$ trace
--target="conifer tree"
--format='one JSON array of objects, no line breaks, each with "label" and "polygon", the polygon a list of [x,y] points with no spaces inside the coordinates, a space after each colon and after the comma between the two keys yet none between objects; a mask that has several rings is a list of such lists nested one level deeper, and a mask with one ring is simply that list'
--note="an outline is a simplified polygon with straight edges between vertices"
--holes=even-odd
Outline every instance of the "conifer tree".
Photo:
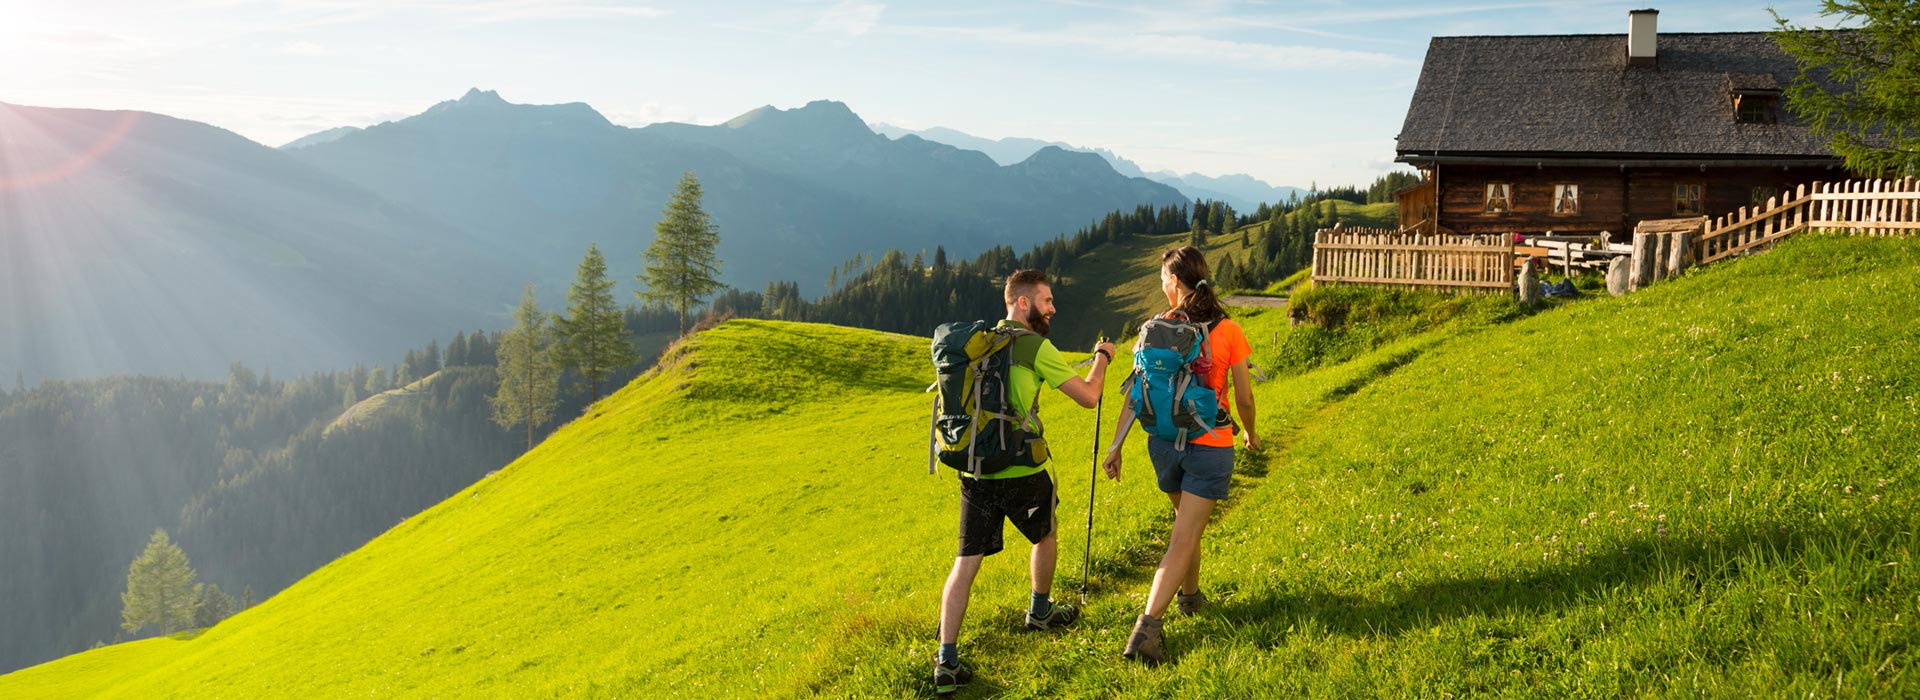
[{"label": "conifer tree", "polygon": [[720,233],[701,206],[702,190],[697,179],[690,170],[681,179],[655,230],[655,238],[645,252],[647,263],[643,273],[637,277],[644,289],[639,295],[642,301],[667,303],[678,311],[680,332],[685,334],[688,311],[704,302],[708,296],[723,287],[717,279],[721,262],[716,254]]},{"label": "conifer tree", "polygon": [[1822,0],[1821,12],[1842,27],[1856,25],[1849,30],[1797,27],[1771,9],[1779,30],[1774,35],[1783,51],[1794,58],[1801,72],[1783,91],[1787,107],[1806,120],[1815,135],[1827,139],[1829,147],[1844,159],[1849,169],[1872,176],[1920,176],[1920,91],[1914,88],[1920,81],[1920,4],[1907,0]]},{"label": "conifer tree", "polygon": [[532,450],[534,428],[550,420],[558,406],[558,370],[552,359],[553,338],[547,315],[541,312],[534,297],[532,285],[528,285],[515,315],[515,325],[502,336],[497,347],[497,374],[499,381],[495,396],[491,398],[494,422],[506,429],[519,425],[525,426],[527,449]]},{"label": "conifer tree", "polygon": [[1214,271],[1215,281],[1221,285],[1222,291],[1240,286],[1237,267],[1233,256],[1229,254],[1222,257],[1218,266]]},{"label": "conifer tree", "polygon": [[210,628],[238,611],[237,602],[214,584],[205,584],[196,601],[193,613],[193,628]]},{"label": "conifer tree", "polygon": [[470,364],[481,366],[492,366],[497,365],[496,351],[498,338],[497,334],[491,335],[485,331],[477,330],[468,337],[468,356]]},{"label": "conifer tree", "polygon": [[467,358],[468,352],[468,345],[465,332],[460,330],[448,345],[445,351],[444,363],[446,367],[464,366],[470,363]]},{"label": "conifer tree", "polygon": [[158,626],[161,634],[171,634],[191,623],[201,587],[194,583],[195,575],[185,554],[171,542],[164,529],[155,531],[143,553],[130,564],[126,591],[122,594],[123,610],[123,630],[134,632],[148,626]]},{"label": "conifer tree", "polygon": [[255,600],[253,591],[250,584],[244,586],[241,598],[239,602],[239,610],[244,610],[249,609],[255,605],[257,601]]},{"label": "conifer tree", "polygon": [[591,244],[579,266],[576,279],[569,290],[567,316],[554,318],[557,341],[555,355],[560,367],[577,371],[589,382],[590,402],[597,401],[599,384],[612,371],[629,366],[638,360],[627,336],[623,315],[615,303],[612,281],[607,278],[605,260],[595,244]]}]

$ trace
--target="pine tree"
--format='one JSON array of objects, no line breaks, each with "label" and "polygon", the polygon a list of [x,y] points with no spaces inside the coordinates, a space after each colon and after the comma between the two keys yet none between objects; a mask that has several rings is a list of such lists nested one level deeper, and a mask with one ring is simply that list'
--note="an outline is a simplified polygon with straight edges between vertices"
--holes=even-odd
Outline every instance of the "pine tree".
[{"label": "pine tree", "polygon": [[532,450],[534,428],[550,420],[558,406],[558,370],[552,360],[552,335],[547,315],[540,311],[534,298],[532,285],[528,285],[515,315],[515,325],[499,340],[497,372],[499,382],[496,394],[491,399],[494,421],[503,428],[510,429],[516,425],[525,425],[527,449]]},{"label": "pine tree", "polygon": [[202,589],[197,599],[193,613],[193,628],[209,628],[237,612],[239,608],[236,601],[214,584],[206,584]]},{"label": "pine tree", "polygon": [[122,594],[123,610],[123,630],[134,632],[151,625],[157,625],[161,634],[168,635],[185,628],[191,622],[201,587],[194,583],[195,574],[185,554],[171,542],[164,529],[155,531],[143,553],[131,563],[127,581],[127,590]]},{"label": "pine tree", "polygon": [[638,294],[642,301],[667,303],[679,312],[679,331],[685,334],[687,312],[722,287],[717,278],[721,262],[716,253],[720,233],[701,206],[702,190],[697,179],[690,170],[681,179],[655,230],[655,238],[645,253],[647,267],[637,278],[646,290]]},{"label": "pine tree", "polygon": [[460,330],[448,345],[445,351],[445,358],[444,363],[446,367],[464,366],[468,364],[468,345],[465,332]]},{"label": "pine tree", "polygon": [[483,331],[477,330],[468,337],[468,353],[469,363],[478,366],[493,366],[497,364],[496,352],[497,336],[490,338],[489,334]]},{"label": "pine tree", "polygon": [[239,610],[251,609],[256,603],[253,591],[250,584],[244,586],[241,598],[239,602]]},{"label": "pine tree", "polygon": [[433,339],[421,357],[422,367],[421,376],[428,376],[439,370],[441,366],[441,354],[437,339]]},{"label": "pine tree", "polygon": [[557,339],[556,358],[561,368],[577,370],[589,382],[590,402],[597,401],[599,383],[613,371],[633,364],[638,359],[626,333],[622,312],[615,304],[612,281],[607,278],[605,260],[595,244],[591,244],[579,267],[576,279],[568,291],[568,316],[555,318]]},{"label": "pine tree", "polygon": [[1214,271],[1215,282],[1220,283],[1222,291],[1236,288],[1241,286],[1233,255],[1229,254],[1222,257],[1218,266]]},{"label": "pine tree", "polygon": [[1845,160],[1848,169],[1871,176],[1920,176],[1920,91],[1913,86],[1920,82],[1920,4],[1907,0],[1823,0],[1820,12],[1840,26],[1857,25],[1847,30],[1797,27],[1771,9],[1779,31],[1774,35],[1783,51],[1794,58],[1801,72],[1784,90],[1785,104]]},{"label": "pine tree", "polygon": [[16,369],[16,374],[13,392],[15,396],[25,395],[26,387],[24,381],[24,375],[22,371]]}]

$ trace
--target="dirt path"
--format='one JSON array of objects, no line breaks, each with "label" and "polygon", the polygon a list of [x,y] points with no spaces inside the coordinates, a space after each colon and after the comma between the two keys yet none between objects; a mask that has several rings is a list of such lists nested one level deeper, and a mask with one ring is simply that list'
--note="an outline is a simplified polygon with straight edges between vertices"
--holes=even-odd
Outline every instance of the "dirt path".
[{"label": "dirt path", "polygon": [[1231,295],[1222,300],[1228,306],[1285,308],[1290,300],[1286,297],[1253,296],[1245,295]]}]

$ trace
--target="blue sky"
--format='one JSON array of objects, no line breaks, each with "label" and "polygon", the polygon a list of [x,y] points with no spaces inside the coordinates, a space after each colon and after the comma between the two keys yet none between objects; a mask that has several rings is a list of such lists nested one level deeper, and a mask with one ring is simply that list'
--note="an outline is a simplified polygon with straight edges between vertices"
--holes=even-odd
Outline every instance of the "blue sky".
[{"label": "blue sky", "polygon": [[1343,2],[867,2],[633,2],[497,0],[325,0],[295,3],[213,0],[170,2],[0,0],[0,101],[45,106],[143,109],[211,123],[272,146],[333,125],[364,126],[415,113],[477,85],[520,103],[588,102],[619,124],[638,126],[662,120],[714,124],[764,104],[790,108],[820,98],[844,101],[868,121],[913,128],[944,126],[987,137],[1023,136],[1108,148],[1148,168],[1209,174],[1248,173],[1277,184],[1363,184],[1392,166],[1393,146],[1430,36],[1473,34],[1625,33],[1628,9],[1658,6],[1661,31],[1754,31],[1772,28],[1768,6],[1800,22],[1820,22],[1815,2]]}]

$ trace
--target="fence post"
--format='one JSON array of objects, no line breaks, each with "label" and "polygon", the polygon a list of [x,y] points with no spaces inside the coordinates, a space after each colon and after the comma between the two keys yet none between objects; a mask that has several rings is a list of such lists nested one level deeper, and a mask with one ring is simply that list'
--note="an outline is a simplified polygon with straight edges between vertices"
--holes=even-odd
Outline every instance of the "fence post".
[{"label": "fence post", "polygon": [[1680,277],[1692,263],[1692,244],[1695,231],[1682,231],[1672,235],[1672,242],[1667,260],[1665,262],[1667,278]]}]

